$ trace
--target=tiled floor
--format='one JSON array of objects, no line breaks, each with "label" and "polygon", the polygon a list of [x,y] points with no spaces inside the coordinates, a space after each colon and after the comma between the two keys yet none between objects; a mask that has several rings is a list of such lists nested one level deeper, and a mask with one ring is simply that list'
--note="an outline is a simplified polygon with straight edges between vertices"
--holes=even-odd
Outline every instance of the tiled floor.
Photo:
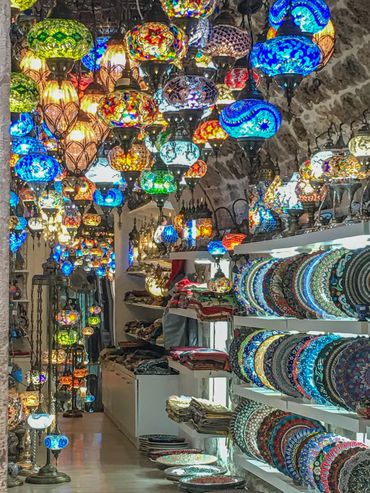
[{"label": "tiled floor", "polygon": [[179,490],[176,486],[164,478],[163,473],[151,465],[149,461],[139,453],[135,447],[121,434],[107,417],[103,413],[85,414],[82,419],[64,419],[61,423],[60,429],[70,438],[70,446],[60,455],[58,469],[70,475],[73,481],[57,486],[25,485],[9,490],[15,493],[142,493],[146,492],[155,493],[171,493]]}]

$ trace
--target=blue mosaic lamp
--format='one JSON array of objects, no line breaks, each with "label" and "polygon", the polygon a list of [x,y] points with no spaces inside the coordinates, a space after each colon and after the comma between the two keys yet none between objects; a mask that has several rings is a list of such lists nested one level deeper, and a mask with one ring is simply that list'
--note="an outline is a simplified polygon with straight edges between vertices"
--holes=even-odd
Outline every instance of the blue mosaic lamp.
[{"label": "blue mosaic lamp", "polygon": [[60,167],[58,161],[51,156],[44,154],[35,153],[24,156],[21,157],[17,162],[14,169],[17,176],[22,180],[29,183],[45,183],[53,181],[60,173]]},{"label": "blue mosaic lamp", "polygon": [[26,136],[24,137],[15,139],[12,143],[12,152],[19,155],[26,155],[32,153],[46,154],[46,150],[42,144],[37,138],[31,137]]},{"label": "blue mosaic lamp", "polygon": [[285,17],[290,10],[295,25],[300,28],[301,31],[313,34],[317,33],[326,27],[330,19],[330,11],[324,0],[276,0],[271,7],[269,13],[269,23],[274,29],[278,30],[281,26]]},{"label": "blue mosaic lamp", "polygon": [[176,242],[179,238],[178,234],[176,230],[173,225],[166,225],[163,230],[161,235],[161,239],[163,243],[170,245],[176,243]]},{"label": "blue mosaic lamp", "polygon": [[170,167],[176,165],[184,166],[187,168],[191,166],[199,159],[200,155],[200,151],[198,146],[190,141],[178,140],[170,140],[161,147],[160,152],[161,157],[167,166],[168,165]]},{"label": "blue mosaic lamp", "polygon": [[72,273],[74,269],[73,263],[67,260],[63,262],[61,266],[61,270],[64,276],[69,277]]},{"label": "blue mosaic lamp", "polygon": [[90,50],[81,60],[82,64],[89,70],[94,72],[100,69],[100,64],[101,60],[107,49],[107,44],[110,38],[106,36],[100,36],[95,39],[93,47]]},{"label": "blue mosaic lamp", "polygon": [[220,240],[213,240],[208,243],[207,248],[207,249],[209,253],[213,258],[218,259],[222,258],[227,252],[226,248],[224,246]]},{"label": "blue mosaic lamp", "polygon": [[112,208],[121,206],[124,200],[124,196],[121,190],[117,188],[109,188],[108,190],[102,191],[98,189],[94,192],[93,199],[96,204],[102,207]]},{"label": "blue mosaic lamp", "polygon": [[19,250],[26,240],[28,235],[28,233],[24,231],[20,232],[16,232],[14,231],[9,233],[9,246],[11,253],[15,253]]},{"label": "blue mosaic lamp", "polygon": [[9,203],[10,207],[15,208],[16,208],[20,201],[20,199],[19,197],[14,191],[10,190]]},{"label": "blue mosaic lamp", "polygon": [[58,433],[59,434],[53,434],[47,435],[44,439],[44,444],[46,448],[52,451],[58,451],[62,450],[68,446],[69,442],[69,441],[68,437],[62,434]]},{"label": "blue mosaic lamp", "polygon": [[9,127],[9,133],[11,137],[23,137],[29,134],[33,130],[34,126],[34,122],[31,113],[21,113],[16,120],[11,123]]}]

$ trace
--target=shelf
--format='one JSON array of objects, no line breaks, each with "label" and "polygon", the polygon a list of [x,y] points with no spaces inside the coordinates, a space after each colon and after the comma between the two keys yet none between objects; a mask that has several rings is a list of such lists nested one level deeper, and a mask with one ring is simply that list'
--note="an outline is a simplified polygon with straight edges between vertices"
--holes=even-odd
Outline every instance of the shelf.
[{"label": "shelf", "polygon": [[335,427],[340,428],[357,433],[366,433],[366,428],[370,426],[370,421],[360,417],[355,413],[350,412],[333,407],[307,403],[300,399],[293,398],[272,390],[242,385],[235,385],[233,388],[234,394],[278,409],[321,421],[331,425]]},{"label": "shelf", "polygon": [[240,245],[235,248],[234,253],[243,255],[264,253],[274,256],[275,253],[280,252],[289,253],[293,254],[312,251],[331,246],[351,248],[356,248],[363,247],[369,244],[370,236],[370,222],[364,221],[359,223],[346,225],[342,225],[329,229],[301,234],[287,237],[258,242],[253,242]]},{"label": "shelf", "polygon": [[170,367],[178,371],[182,374],[196,378],[202,378],[206,379],[211,378],[232,378],[232,374],[230,372],[219,370],[192,370],[183,365],[177,361],[173,361],[170,358],[168,362]]},{"label": "shelf", "polygon": [[143,303],[137,302],[133,302],[125,301],[125,304],[131,306],[149,309],[161,311],[165,311],[165,307],[156,305],[151,305]]},{"label": "shelf", "polygon": [[309,493],[309,489],[295,485],[291,479],[265,463],[245,457],[241,453],[236,455],[235,461],[241,468],[263,480],[272,486],[285,493]]},{"label": "shelf", "polygon": [[180,422],[182,423],[178,423],[179,428],[189,437],[193,439],[197,439],[218,438],[226,438],[226,436],[215,434],[210,434],[200,433],[195,430],[191,423]]},{"label": "shelf", "polygon": [[273,329],[277,330],[302,332],[304,333],[312,331],[330,333],[353,334],[370,334],[370,322],[360,322],[353,319],[329,320],[315,319],[317,320],[305,319],[301,319],[274,317],[234,316],[234,325],[248,327],[265,329],[269,330]]},{"label": "shelf", "polygon": [[170,260],[187,260],[191,261],[200,260],[208,260],[210,263],[214,261],[211,255],[206,250],[204,251],[193,251],[189,250],[191,251],[182,251],[172,252],[170,255]]},{"label": "shelf", "polygon": [[193,319],[198,320],[197,312],[193,309],[173,308],[169,308],[169,313],[172,314],[184,317]]}]

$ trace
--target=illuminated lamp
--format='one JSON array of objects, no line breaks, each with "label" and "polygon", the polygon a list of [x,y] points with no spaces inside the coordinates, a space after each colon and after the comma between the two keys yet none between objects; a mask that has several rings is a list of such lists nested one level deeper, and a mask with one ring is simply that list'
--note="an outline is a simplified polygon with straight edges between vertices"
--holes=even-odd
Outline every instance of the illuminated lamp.
[{"label": "illuminated lamp", "polygon": [[33,237],[36,236],[40,237],[41,232],[44,230],[44,224],[41,217],[42,216],[36,215],[32,217],[31,217],[28,222],[28,227]]},{"label": "illuminated lamp", "polygon": [[196,222],[196,239],[205,239],[209,240],[213,235],[213,225],[212,218],[208,217],[197,217]]},{"label": "illuminated lamp", "polygon": [[217,115],[212,114],[210,119],[205,120],[198,125],[197,132],[202,141],[209,143],[214,151],[220,148],[225,140],[228,138],[228,134],[224,131],[220,124],[218,119],[212,119],[212,117]]},{"label": "illuminated lamp", "polygon": [[336,37],[336,30],[333,23],[330,19],[327,25],[322,31],[320,31],[313,36],[313,41],[317,44],[320,49],[321,53],[321,60],[319,65],[316,70],[317,71],[321,70],[329,62],[332,57],[334,53],[334,49]]},{"label": "illuminated lamp", "polygon": [[101,313],[102,312],[102,308],[101,307],[97,305],[93,305],[88,308],[88,312],[91,314],[92,314],[96,315]]},{"label": "illuminated lamp", "polygon": [[79,227],[81,223],[81,215],[78,209],[75,204],[68,204],[66,205],[65,206],[64,211],[62,215],[62,225],[64,226],[69,230],[77,230]]},{"label": "illuminated lamp", "polygon": [[10,190],[9,200],[9,204],[11,208],[16,208],[19,203],[20,203],[20,199],[18,195],[12,190]]},{"label": "illuminated lamp", "polygon": [[91,122],[94,131],[100,143],[104,142],[109,133],[109,126],[103,121],[99,118],[97,112],[100,100],[106,95],[106,92],[102,85],[95,82],[92,82],[85,91],[80,103],[80,109],[87,115]]},{"label": "illuminated lamp", "polygon": [[72,346],[77,343],[79,337],[78,336],[78,332],[74,330],[69,330],[63,329],[58,331],[55,335],[55,341],[61,346],[65,346],[67,347]]},{"label": "illuminated lamp", "polygon": [[68,386],[72,384],[72,376],[70,375],[61,375],[59,378],[59,382],[61,385],[65,385]]},{"label": "illuminated lamp", "polygon": [[186,183],[189,187],[190,189],[194,189],[199,180],[204,177],[207,171],[207,165],[203,160],[199,159],[186,171],[186,172],[184,176]]},{"label": "illuminated lamp", "polygon": [[101,321],[100,317],[97,315],[92,315],[88,317],[87,320],[88,325],[92,327],[95,327],[100,325]]},{"label": "illuminated lamp", "polygon": [[42,92],[41,101],[42,112],[46,123],[49,130],[58,138],[65,135],[75,122],[78,116],[79,110],[79,99],[76,89],[70,81],[64,80],[59,82],[55,80],[49,80],[46,84]]},{"label": "illuminated lamp", "polygon": [[68,437],[62,434],[56,433],[57,434],[53,434],[47,435],[44,439],[44,444],[47,449],[53,451],[58,451],[62,450],[68,446],[69,442],[69,441]]},{"label": "illuminated lamp", "polygon": [[283,23],[286,16],[290,13],[294,24],[303,32],[314,34],[324,29],[327,25],[330,19],[330,10],[324,0],[276,0],[269,9],[269,23],[274,29],[278,30]]},{"label": "illuminated lamp", "polygon": [[[59,365],[65,363],[66,357],[67,355],[64,349],[53,349],[51,353],[51,363],[54,365]],[[49,362],[49,352],[47,351],[43,351],[42,356],[42,360],[43,364],[48,364]]]},{"label": "illuminated lamp", "polygon": [[216,273],[213,278],[212,278],[208,281],[207,286],[208,290],[216,294],[217,295],[221,296],[228,293],[232,290],[232,281],[224,275],[222,271],[219,268]]},{"label": "illuminated lamp", "polygon": [[169,245],[175,244],[179,238],[178,234],[176,230],[173,225],[167,224],[163,229],[161,236],[161,239],[164,244]]},{"label": "illuminated lamp", "polygon": [[121,36],[113,36],[108,42],[105,52],[100,60],[99,78],[103,85],[107,91],[113,91],[116,83],[122,76],[126,65],[126,48]]},{"label": "illuminated lamp", "polygon": [[348,144],[349,152],[354,156],[360,159],[369,159],[370,155],[370,125],[366,122],[354,136],[352,136]]},{"label": "illuminated lamp", "polygon": [[49,12],[48,17],[33,25],[28,33],[28,44],[31,50],[39,57],[46,60],[50,71],[60,80],[71,70],[75,61],[81,59],[84,55],[88,53],[93,45],[93,38],[89,30],[81,23],[73,18],[73,13],[67,9],[66,5],[60,0],[58,0],[54,8]]},{"label": "illuminated lamp", "polygon": [[88,337],[94,334],[94,328],[92,327],[87,326],[83,328],[82,328],[81,332],[83,336]]},{"label": "illuminated lamp", "polygon": [[72,262],[65,260],[62,264],[60,269],[65,277],[68,277],[73,273],[74,269]]},{"label": "illuminated lamp", "polygon": [[14,231],[22,231],[26,229],[28,225],[28,221],[25,217],[21,216],[10,216],[9,219],[9,226],[11,226]]},{"label": "illuminated lamp", "polygon": [[194,164],[200,158],[200,151],[198,146],[189,140],[183,140],[182,135],[178,140],[175,133],[174,140],[170,140],[163,145],[160,150],[160,155],[164,162],[174,174],[176,179],[180,179],[190,166]]},{"label": "illuminated lamp", "polygon": [[112,208],[121,206],[124,200],[124,196],[121,190],[113,187],[106,190],[102,190],[97,189],[94,193],[93,198],[94,202],[101,207]]},{"label": "illuminated lamp", "polygon": [[191,18],[198,19],[208,17],[214,12],[216,5],[216,0],[205,0],[201,1],[197,0],[182,0],[178,1],[170,0],[161,0],[161,5],[163,9],[169,18]]},{"label": "illuminated lamp", "polygon": [[62,326],[72,326],[79,322],[80,317],[80,313],[75,310],[67,309],[59,311],[56,315],[55,318],[58,324]]},{"label": "illuminated lamp", "polygon": [[53,423],[54,419],[54,415],[51,415],[47,413],[37,412],[29,415],[27,419],[27,422],[30,427],[31,428],[35,430],[44,430],[48,428]]},{"label": "illuminated lamp", "polygon": [[37,387],[46,383],[48,376],[47,372],[37,369],[32,369],[28,371],[27,370],[25,377],[26,382],[30,385],[31,384]]},{"label": "illuminated lamp", "polygon": [[9,133],[12,138],[24,137],[32,131],[34,127],[34,123],[32,115],[28,113],[22,113],[9,125]]},{"label": "illuminated lamp", "polygon": [[85,368],[78,368],[73,371],[73,375],[74,377],[79,379],[84,378],[88,375],[88,370]]},{"label": "illuminated lamp", "polygon": [[20,68],[22,72],[29,77],[42,89],[45,84],[50,73],[47,65],[45,60],[35,55],[35,53],[28,49],[23,55],[20,61]]},{"label": "illuminated lamp", "polygon": [[26,113],[34,111],[39,103],[40,97],[37,85],[30,77],[22,73],[11,72],[10,81],[10,95],[9,100],[10,108],[10,112],[15,113]]},{"label": "illuminated lamp", "polygon": [[230,88],[225,84],[217,84],[218,96],[216,103],[216,107],[218,111],[220,111],[225,107],[233,103],[236,99],[233,94]]},{"label": "illuminated lamp", "polygon": [[59,163],[50,155],[34,153],[21,157],[17,162],[14,169],[16,175],[22,180],[31,184],[52,182],[59,173],[60,169]]},{"label": "illuminated lamp", "polygon": [[94,72],[100,69],[101,60],[105,53],[107,49],[108,45],[109,37],[105,36],[99,36],[94,39],[94,43],[92,47],[88,53],[82,57],[81,61],[84,66],[90,71]]},{"label": "illuminated lamp", "polygon": [[35,4],[37,0],[11,0],[10,3],[12,9],[16,9],[20,11],[24,11],[29,9]]},{"label": "illuminated lamp", "polygon": [[213,240],[208,243],[207,248],[208,251],[211,256],[217,261],[219,261],[227,252],[226,248],[225,247],[220,240]]},{"label": "illuminated lamp", "polygon": [[153,274],[151,275],[147,275],[145,279],[145,287],[149,294],[155,299],[161,299],[168,295],[168,290],[165,286],[166,281],[162,278],[158,278],[158,276]]},{"label": "illuminated lamp", "polygon": [[21,422],[23,418],[22,400],[19,394],[13,389],[11,389],[8,394],[7,405],[7,411],[8,409],[7,418],[7,424],[10,431],[14,430]]},{"label": "illuminated lamp", "polygon": [[92,165],[86,174],[86,177],[96,185],[109,183],[111,185],[116,185],[121,186],[123,189],[125,185],[120,173],[112,169],[109,164],[107,157],[98,157]]},{"label": "illuminated lamp", "polygon": [[96,185],[85,176],[82,176],[77,178],[75,182],[75,188],[74,192],[73,201],[77,204],[75,205],[84,204],[93,200],[93,194],[96,189]]},{"label": "illuminated lamp", "polygon": [[225,234],[222,240],[222,243],[224,247],[225,247],[227,251],[232,252],[235,248],[237,246],[243,243],[243,242],[246,238],[246,235],[242,233],[228,233],[226,234]]},{"label": "illuminated lamp", "polygon": [[95,227],[99,226],[102,220],[102,218],[97,212],[93,204],[89,207],[89,208],[87,212],[85,212],[82,218],[82,223],[86,226],[91,227]]},{"label": "illuminated lamp", "polygon": [[364,173],[362,165],[358,158],[349,154],[337,154],[327,159],[323,164],[323,175],[326,179],[330,180],[334,180],[363,179],[367,173]]},{"label": "illuminated lamp", "polygon": [[20,156],[11,152],[10,155],[9,164],[10,168],[14,168]]},{"label": "illuminated lamp", "polygon": [[63,146],[64,156],[64,161],[67,169],[74,175],[79,176],[86,172],[94,160],[97,154],[99,140],[93,129],[92,124],[87,115],[81,112],[77,120],[65,137]]},{"label": "illuminated lamp", "polygon": [[[245,88],[249,78],[249,69],[245,66],[235,66],[226,73],[224,83],[233,91],[238,92]],[[252,75],[257,87],[259,86],[260,82],[260,78],[257,72],[253,71]]]},{"label": "illuminated lamp", "polygon": [[20,396],[22,403],[23,406],[26,410],[35,409],[39,406],[40,402],[40,396],[39,391],[33,390],[28,390],[28,389],[20,393]]},{"label": "illuminated lamp", "polygon": [[162,208],[169,194],[176,191],[176,184],[174,176],[172,172],[168,170],[162,159],[157,154],[155,163],[151,170],[144,170],[141,175],[140,180],[140,185],[143,191],[152,197],[156,202],[159,208]]},{"label": "illuminated lamp", "polygon": [[22,156],[33,153],[46,154],[46,150],[40,141],[36,138],[28,136],[17,138],[18,139],[13,139],[12,144],[12,153]]}]

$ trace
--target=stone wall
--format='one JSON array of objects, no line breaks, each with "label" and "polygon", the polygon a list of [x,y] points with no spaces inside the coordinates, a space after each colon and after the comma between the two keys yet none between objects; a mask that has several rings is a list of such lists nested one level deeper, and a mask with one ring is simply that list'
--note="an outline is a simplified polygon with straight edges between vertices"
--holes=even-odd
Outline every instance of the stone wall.
[{"label": "stone wall", "polygon": [[[287,173],[295,168],[295,155],[299,147],[299,160],[303,161],[307,155],[307,142],[309,138],[313,149],[316,136],[326,130],[332,122],[338,126],[342,122],[346,123],[343,129],[348,137],[350,122],[360,116],[363,111],[370,106],[370,0],[329,0],[333,21],[337,30],[335,53],[326,67],[318,73],[310,76],[303,80],[292,103],[292,111],[294,115],[290,124],[287,119],[287,103],[281,90],[273,83],[270,88],[270,100],[280,108],[284,122],[277,136],[269,142],[268,147],[274,161],[278,160],[282,172]],[[243,195],[247,183],[245,172],[248,163],[234,143],[229,143],[217,160],[209,158],[209,170],[202,182],[214,207],[230,204],[236,198]],[[259,12],[254,21],[255,25],[260,25],[264,12]],[[266,95],[265,88],[262,84],[261,90]]]}]

